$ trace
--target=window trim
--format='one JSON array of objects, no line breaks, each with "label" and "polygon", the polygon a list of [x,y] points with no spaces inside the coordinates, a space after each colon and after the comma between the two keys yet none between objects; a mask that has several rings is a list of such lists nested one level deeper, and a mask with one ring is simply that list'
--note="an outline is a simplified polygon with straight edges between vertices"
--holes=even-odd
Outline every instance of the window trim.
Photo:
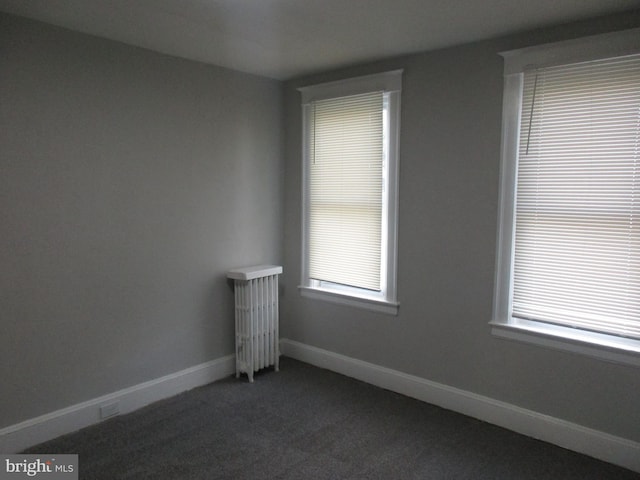
[{"label": "window trim", "polygon": [[[302,127],[303,131],[302,152],[302,214],[301,283],[299,290],[302,296],[315,299],[372,310],[378,312],[397,315],[399,307],[397,299],[398,189],[400,113],[400,98],[403,69],[330,82],[298,88],[302,97]],[[381,267],[383,292],[370,292],[363,289],[345,287],[310,279],[308,269],[308,240],[309,186],[308,155],[309,136],[308,113],[312,101],[360,94],[373,91],[383,91],[388,94],[389,136],[385,188],[387,192],[383,208],[383,214],[382,263]]]},{"label": "window trim", "polygon": [[490,322],[492,334],[498,337],[585,355],[620,364],[640,366],[640,341],[616,336],[538,322],[511,318],[513,280],[515,217],[515,187],[516,183],[523,81],[523,71],[533,66],[544,67],[640,53],[640,28],[627,30],[499,53],[504,59],[504,80],[500,177],[496,263],[494,291],[493,317]]}]

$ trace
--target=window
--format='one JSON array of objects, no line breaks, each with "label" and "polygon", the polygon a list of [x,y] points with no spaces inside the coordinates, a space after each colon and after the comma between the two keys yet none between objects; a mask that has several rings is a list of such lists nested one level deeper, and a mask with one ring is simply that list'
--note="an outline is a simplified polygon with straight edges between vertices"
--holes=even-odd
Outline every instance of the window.
[{"label": "window", "polygon": [[497,335],[593,355],[610,360],[640,365],[640,40],[640,31],[633,30],[538,48],[506,53],[499,237],[493,325]]},{"label": "window", "polygon": [[301,88],[303,115],[303,248],[301,293],[305,296],[396,314],[398,307],[396,298],[397,192],[398,148],[401,71],[389,72]]}]

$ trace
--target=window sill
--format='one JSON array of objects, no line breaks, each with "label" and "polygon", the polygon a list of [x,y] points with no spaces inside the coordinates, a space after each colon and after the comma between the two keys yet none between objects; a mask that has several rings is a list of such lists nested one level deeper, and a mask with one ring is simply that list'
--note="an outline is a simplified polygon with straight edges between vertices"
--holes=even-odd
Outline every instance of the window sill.
[{"label": "window sill", "polygon": [[490,324],[492,328],[492,334],[498,337],[514,340],[545,347],[584,355],[615,363],[640,367],[640,341],[632,339],[627,339],[610,335],[593,333],[570,328],[545,324],[538,322],[519,320],[508,323],[493,320]]},{"label": "window sill", "polygon": [[337,292],[332,290],[315,287],[299,286],[300,292],[303,297],[321,300],[333,303],[371,310],[372,311],[394,315],[398,315],[399,303],[395,302],[390,302],[385,300],[361,296],[357,296],[350,293]]}]

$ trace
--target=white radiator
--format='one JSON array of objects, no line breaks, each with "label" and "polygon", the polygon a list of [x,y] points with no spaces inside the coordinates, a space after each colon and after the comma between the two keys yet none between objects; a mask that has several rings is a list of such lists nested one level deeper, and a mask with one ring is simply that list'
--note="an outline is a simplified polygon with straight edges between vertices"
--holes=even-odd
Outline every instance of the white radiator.
[{"label": "white radiator", "polygon": [[228,272],[227,276],[234,280],[235,302],[235,333],[236,377],[243,373],[247,373],[250,382],[253,382],[253,373],[265,367],[274,366],[277,372],[279,368],[279,345],[278,276],[282,271],[282,266],[262,265],[253,267],[235,269]]}]

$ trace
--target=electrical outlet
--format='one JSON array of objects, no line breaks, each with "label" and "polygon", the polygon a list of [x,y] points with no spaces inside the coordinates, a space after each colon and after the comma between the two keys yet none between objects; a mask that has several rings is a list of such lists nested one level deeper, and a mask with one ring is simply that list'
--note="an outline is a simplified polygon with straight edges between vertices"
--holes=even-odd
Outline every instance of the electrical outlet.
[{"label": "electrical outlet", "polygon": [[100,413],[101,419],[105,419],[120,414],[119,401],[116,401],[111,403],[100,406]]}]

